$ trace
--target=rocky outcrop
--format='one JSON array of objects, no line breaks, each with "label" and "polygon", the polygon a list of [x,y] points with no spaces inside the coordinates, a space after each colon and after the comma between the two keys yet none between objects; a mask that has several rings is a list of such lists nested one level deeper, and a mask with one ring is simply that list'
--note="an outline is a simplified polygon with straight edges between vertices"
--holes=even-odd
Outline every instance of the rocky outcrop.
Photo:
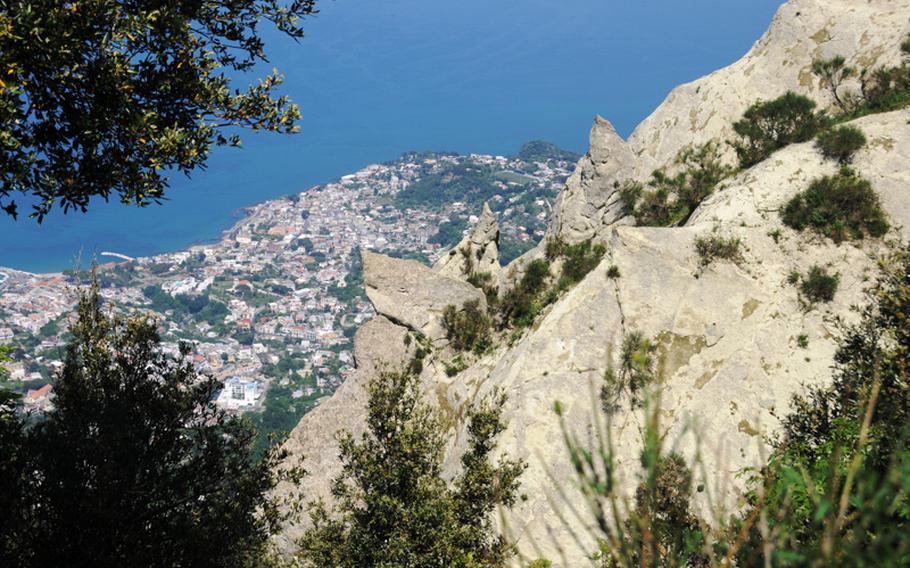
[{"label": "rocky outcrop", "polygon": [[[908,32],[909,0],[792,0],[783,5],[775,16],[769,29],[744,57],[732,65],[674,89],[660,106],[640,124],[625,143],[599,116],[591,132],[591,150],[579,163],[557,204],[551,232],[573,242],[590,238],[616,221],[621,213],[614,184],[629,179],[646,180],[655,169],[672,165],[679,152],[687,146],[704,144],[711,141],[725,142],[733,138],[732,124],[756,101],[774,99],[789,90],[809,95],[825,107],[832,103],[831,96],[811,71],[813,61],[838,55],[846,57],[848,65],[870,69],[899,63],[900,45]],[[620,165],[595,169],[596,156],[604,157],[604,151],[620,157]],[[841,87],[846,91],[859,88],[855,82]],[[732,161],[732,150],[727,148],[727,158]]]},{"label": "rocky outcrop", "polygon": [[[634,330],[657,342],[662,374],[661,427],[666,430],[667,445],[691,459],[698,453],[710,478],[700,480],[735,507],[740,471],[759,464],[766,450],[763,437],[775,433],[779,418],[788,412],[791,396],[809,385],[828,382],[839,330],[836,317],[853,318],[852,305],[863,303],[864,290],[876,273],[875,255],[883,250],[883,243],[838,244],[783,227],[778,212],[786,201],[816,177],[835,172],[836,165],[822,160],[811,142],[784,149],[767,162],[731,180],[728,186],[704,204],[686,227],[671,229],[619,226],[609,229],[608,256],[588,277],[566,295],[513,347],[476,365],[453,379],[439,378],[447,397],[443,408],[475,400],[500,387],[509,395],[505,415],[510,427],[501,439],[501,450],[529,461],[521,491],[530,497],[505,516],[523,551],[559,559],[558,546],[574,540],[552,508],[568,509],[553,487],[553,478],[570,484],[574,474],[563,445],[559,421],[552,409],[555,401],[563,403],[566,426],[584,438],[591,428],[597,393],[607,367],[616,364],[623,336]],[[896,165],[910,158],[910,111],[869,117],[856,122],[873,140],[887,137],[893,144],[875,143],[857,157],[855,168],[874,183],[896,226],[908,227],[907,169]],[[642,446],[640,413],[625,406],[614,418],[612,434],[627,493],[632,494]],[[806,308],[787,276],[793,271],[805,273],[811,265],[823,266],[841,278],[834,302]],[[740,238],[744,244],[744,259],[739,265],[719,260],[703,271],[693,243],[696,237],[715,234]],[[616,281],[606,277],[607,266],[616,266],[621,275]],[[582,565],[580,549],[564,565]],[[451,453],[457,456],[463,447],[461,438]],[[799,337],[806,337],[809,346],[800,347]],[[583,507],[579,494],[571,506]],[[895,234],[910,238],[905,228]]]},{"label": "rocky outcrop", "polygon": [[[408,330],[393,323],[383,316],[377,316],[359,329],[354,338],[356,370],[336,391],[330,398],[307,414],[305,420],[290,435],[284,447],[294,459],[303,458],[303,466],[310,474],[303,478],[300,490],[307,499],[330,496],[331,482],[341,471],[341,464],[338,459],[339,449],[336,433],[343,430],[359,435],[364,431],[367,396],[366,384],[377,370],[384,367],[398,369],[409,360],[413,353],[413,347],[409,347],[405,340]],[[307,518],[301,518],[302,524],[289,525],[280,537],[278,546],[288,553],[294,549],[294,543],[302,534]],[[278,487],[277,493],[288,496],[295,490],[285,484]]]},{"label": "rocky outcrop", "polygon": [[[861,303],[886,244],[878,239],[839,244],[783,226],[779,212],[787,201],[816,178],[836,172],[837,164],[823,160],[812,142],[790,146],[727,181],[697,209],[683,228],[649,228],[624,225],[613,184],[669,162],[688,143],[723,137],[730,124],[752,102],[793,89],[821,98],[815,82],[804,73],[813,58],[841,53],[866,66],[892,61],[901,38],[910,30],[910,0],[851,2],[835,0],[792,0],[782,7],[769,31],[743,61],[679,89],[625,143],[605,120],[597,119],[591,135],[591,148],[564,189],[550,233],[571,240],[594,238],[607,244],[608,251],[600,266],[546,310],[524,335],[484,356],[456,376],[448,377],[439,364],[447,352],[437,350],[424,364],[422,383],[452,427],[445,471],[455,473],[467,442],[462,421],[467,406],[499,388],[509,396],[503,413],[509,424],[498,450],[526,460],[529,466],[522,478],[522,499],[505,515],[506,529],[527,557],[546,556],[561,566],[585,565],[595,543],[589,538],[578,547],[572,533],[585,535],[586,523],[554,510],[584,509],[581,496],[572,492],[573,473],[553,404],[561,401],[566,426],[584,439],[593,439],[592,420],[598,408],[597,394],[607,367],[615,366],[623,337],[634,330],[657,342],[662,388],[660,415],[667,445],[691,459],[700,455],[706,476],[700,479],[720,501],[735,506],[742,469],[760,464],[767,436],[775,432],[794,392],[828,381],[839,332],[836,319],[856,317],[850,306]],[[405,261],[364,254],[367,290],[378,312],[394,322],[433,335],[442,307],[483,296],[442,263],[433,270]],[[855,158],[853,169],[871,181],[894,225],[890,238],[910,239],[910,110],[864,117],[856,122],[870,142]],[[312,479],[324,479],[337,470],[328,440],[339,425],[339,414],[360,412],[362,400],[351,398],[357,383],[344,386],[326,405],[306,416],[292,436],[295,451],[305,452]],[[624,404],[612,417],[611,432],[625,492],[633,492],[642,444],[641,412]],[[807,307],[787,276],[820,265],[841,278],[834,302]],[[694,240],[712,233],[741,239],[744,258],[701,266]],[[397,333],[382,344],[401,348],[403,327]],[[320,482],[312,482],[313,497],[326,494]],[[569,504],[554,487],[554,480],[562,482]],[[342,426],[363,417],[344,417]],[[538,248],[523,259],[542,254]],[[606,268],[617,267],[609,279]]]},{"label": "rocky outcrop", "polygon": [[365,251],[362,255],[366,292],[376,311],[396,323],[413,330],[420,332],[434,340],[441,339],[445,334],[441,324],[442,311],[448,305],[462,306],[466,301],[477,300],[485,308],[486,302],[484,294],[478,289],[464,281],[443,275],[413,260],[403,260]]},{"label": "rocky outcrop", "polygon": [[437,261],[433,268],[439,274],[453,278],[466,279],[473,273],[489,273],[494,282],[498,282],[501,269],[499,253],[499,242],[500,232],[498,222],[488,203],[484,203],[481,216],[462,241],[444,256]]},{"label": "rocky outcrop", "polygon": [[629,146],[619,135],[609,121],[597,115],[590,133],[588,153],[580,160],[574,172],[567,181],[566,186],[558,197],[549,233],[560,236],[571,242],[581,241],[596,236],[599,230],[621,219],[625,214],[623,205],[620,201],[615,184],[633,176],[634,156]]}]

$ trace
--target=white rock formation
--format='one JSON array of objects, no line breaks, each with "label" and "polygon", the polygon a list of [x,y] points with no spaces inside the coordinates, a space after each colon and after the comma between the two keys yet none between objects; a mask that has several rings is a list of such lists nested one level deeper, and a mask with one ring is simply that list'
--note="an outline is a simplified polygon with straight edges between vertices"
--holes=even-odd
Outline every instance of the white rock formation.
[{"label": "white rock formation", "polygon": [[501,271],[499,251],[499,242],[500,232],[497,219],[487,203],[485,203],[480,218],[461,242],[446,255],[439,259],[433,268],[437,272],[442,275],[463,280],[470,276],[471,272],[480,273],[490,273],[494,283],[499,282],[499,275]]},{"label": "white rock formation", "polygon": [[367,295],[378,313],[399,324],[422,333],[434,340],[441,339],[445,334],[441,324],[442,312],[448,304],[459,306],[470,300],[478,300],[484,310],[486,306],[486,299],[481,291],[464,281],[440,274],[416,261],[396,259],[364,250],[362,255],[365,287]]},{"label": "white rock formation", "polygon": [[[674,91],[662,106],[624,143],[607,122],[598,118],[592,131],[591,147],[565,188],[550,232],[572,240],[595,238],[609,245],[602,264],[545,311],[515,344],[501,347],[454,377],[447,377],[433,357],[425,364],[422,379],[428,394],[455,425],[446,461],[447,472],[455,472],[467,438],[458,419],[466,406],[500,387],[509,397],[503,413],[509,424],[498,449],[529,463],[520,492],[527,497],[506,514],[509,529],[525,558],[548,557],[560,566],[586,565],[585,554],[595,549],[593,540],[578,548],[553,508],[566,508],[552,485],[554,478],[570,489],[572,472],[553,405],[558,399],[565,409],[566,425],[583,437],[588,436],[603,374],[614,362],[624,335],[634,329],[658,342],[664,388],[660,415],[668,442],[690,459],[699,453],[709,477],[703,481],[729,504],[735,501],[738,471],[761,462],[765,434],[774,434],[794,392],[828,381],[838,332],[834,317],[852,318],[851,305],[862,303],[864,289],[875,276],[875,257],[885,246],[878,240],[839,244],[782,226],[779,213],[785,202],[816,178],[836,171],[836,165],[822,159],[812,143],[793,145],[726,182],[698,208],[684,228],[647,228],[622,225],[613,183],[669,163],[686,144],[726,137],[731,123],[756,99],[777,97],[789,88],[824,100],[807,69],[815,57],[841,54],[865,66],[894,62],[901,39],[910,31],[910,0],[791,0],[781,8],[770,29],[742,61]],[[382,315],[433,336],[440,307],[483,295],[438,267],[436,271],[370,255],[363,256],[370,297]],[[854,123],[866,133],[870,143],[857,156],[853,168],[872,182],[895,228],[891,236],[910,239],[910,110],[864,117]],[[326,493],[326,480],[338,471],[331,440],[339,426],[355,427],[363,408],[356,381],[345,385],[326,405],[306,416],[291,436],[289,447],[306,455],[310,475],[304,488],[312,498]],[[626,491],[633,490],[642,445],[640,412],[625,407],[616,415],[612,430]],[[834,302],[805,309],[787,275],[794,271],[804,272],[814,264],[840,274],[840,286]],[[702,270],[692,244],[697,236],[714,233],[741,238],[745,248],[742,263],[719,261]],[[380,318],[376,328],[397,330],[369,336],[377,354],[387,345],[402,350],[403,330]],[[607,278],[607,266],[617,266],[620,278]],[[798,337],[808,337],[808,348],[800,347]],[[570,498],[577,507],[581,497],[570,492]],[[368,333],[360,331],[358,349]]]},{"label": "white rock formation", "polygon": [[[811,71],[813,61],[838,55],[846,57],[848,65],[869,69],[898,63],[900,59],[900,45],[910,26],[910,3],[906,0],[791,0],[780,8],[769,29],[744,57],[732,65],[674,89],[660,106],[637,127],[625,143],[601,117],[595,120],[588,154],[580,160],[576,173],[570,178],[557,206],[551,231],[573,242],[590,238],[617,220],[621,212],[613,183],[631,179],[647,180],[653,170],[670,165],[683,147],[715,141],[723,142],[733,138],[732,125],[755,101],[773,99],[790,90],[811,96],[823,107],[831,106],[831,97]],[[857,90],[853,82],[842,87],[843,91]],[[595,164],[606,163],[618,163],[596,170]],[[636,159],[627,159],[630,152]]]}]

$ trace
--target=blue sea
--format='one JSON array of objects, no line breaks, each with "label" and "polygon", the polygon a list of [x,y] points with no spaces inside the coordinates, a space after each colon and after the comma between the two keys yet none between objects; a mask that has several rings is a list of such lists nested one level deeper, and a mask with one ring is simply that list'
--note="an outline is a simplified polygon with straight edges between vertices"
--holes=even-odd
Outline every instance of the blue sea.
[{"label": "blue sea", "polygon": [[300,105],[304,115],[299,135],[246,134],[243,149],[218,149],[206,169],[189,178],[175,177],[167,203],[142,210],[96,201],[88,214],[52,214],[40,227],[26,217],[16,222],[0,216],[0,265],[30,271],[59,271],[73,266],[74,258],[108,250],[137,257],[170,251],[216,238],[235,221],[243,207],[328,181],[372,163],[394,159],[407,150],[427,150],[512,154],[527,140],[543,138],[573,151],[584,152],[593,115],[602,114],[625,136],[662,101],[671,88],[739,59],[766,29],[781,0],[458,0],[338,0],[321,2],[321,14],[306,22],[307,36],[299,44],[269,31],[270,62],[259,73],[278,68],[286,77],[285,91]]}]

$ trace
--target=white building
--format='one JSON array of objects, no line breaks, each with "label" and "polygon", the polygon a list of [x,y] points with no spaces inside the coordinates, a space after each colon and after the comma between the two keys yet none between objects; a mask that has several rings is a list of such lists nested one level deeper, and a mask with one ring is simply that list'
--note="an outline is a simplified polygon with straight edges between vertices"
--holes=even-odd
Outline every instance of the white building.
[{"label": "white building", "polygon": [[225,381],[224,387],[216,400],[216,404],[228,410],[235,410],[248,409],[256,405],[262,393],[261,383],[258,380],[246,379],[239,377],[233,377]]}]

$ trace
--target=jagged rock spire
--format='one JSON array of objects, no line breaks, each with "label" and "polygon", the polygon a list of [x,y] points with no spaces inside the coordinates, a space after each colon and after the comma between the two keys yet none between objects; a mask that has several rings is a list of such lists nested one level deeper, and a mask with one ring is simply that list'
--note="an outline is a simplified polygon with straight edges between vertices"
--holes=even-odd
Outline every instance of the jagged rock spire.
[{"label": "jagged rock spire", "polygon": [[500,232],[497,218],[490,208],[488,203],[484,203],[481,215],[477,222],[459,244],[437,262],[433,269],[439,274],[454,278],[466,279],[473,273],[490,273],[494,280],[498,281],[500,269],[499,254],[499,244]]}]

